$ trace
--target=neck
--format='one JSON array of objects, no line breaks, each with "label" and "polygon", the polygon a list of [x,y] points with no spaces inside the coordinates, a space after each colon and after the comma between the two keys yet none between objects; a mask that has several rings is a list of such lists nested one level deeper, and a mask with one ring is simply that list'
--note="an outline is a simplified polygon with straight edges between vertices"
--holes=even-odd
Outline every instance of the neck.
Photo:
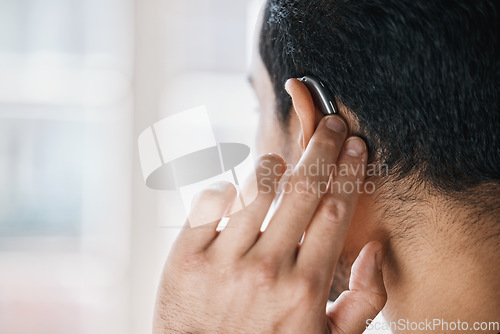
[{"label": "neck", "polygon": [[[488,239],[492,245],[474,240],[465,233],[457,238],[458,231],[454,231],[426,226],[428,231],[415,233],[411,240],[406,239],[405,245],[402,241],[390,241],[387,246],[387,261],[385,261],[383,270],[388,296],[388,301],[383,313],[387,321],[395,326],[398,322],[423,323],[436,323],[436,327],[419,328],[415,330],[391,327],[394,334],[409,332],[430,333],[462,333],[452,325],[458,322],[468,322],[469,330],[464,332],[498,333],[500,329],[494,327],[489,330],[470,330],[475,322],[500,322],[500,251],[497,240]],[[455,226],[449,221],[442,221],[432,226]],[[437,321],[449,323],[449,327],[438,325]]]}]

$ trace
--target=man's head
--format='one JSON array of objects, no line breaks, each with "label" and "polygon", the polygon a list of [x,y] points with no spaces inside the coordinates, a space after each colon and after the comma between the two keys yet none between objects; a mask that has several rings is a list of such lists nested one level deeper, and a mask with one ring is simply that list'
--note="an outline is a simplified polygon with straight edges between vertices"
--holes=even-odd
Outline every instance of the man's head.
[{"label": "man's head", "polygon": [[[392,238],[410,231],[416,220],[409,212],[410,205],[423,221],[429,206],[438,211],[453,207],[469,207],[455,220],[471,220],[474,215],[489,221],[499,213],[500,147],[500,99],[499,92],[500,70],[500,9],[495,1],[426,1],[404,0],[373,1],[359,0],[269,0],[264,6],[252,76],[261,105],[261,140],[260,147],[266,151],[272,150],[285,155],[290,161],[295,161],[300,153],[296,140],[299,131],[304,131],[304,119],[321,117],[316,114],[296,116],[284,85],[288,78],[310,75],[320,78],[334,94],[352,133],[362,136],[366,140],[370,153],[370,163],[387,166],[388,174],[375,179],[379,188],[375,195],[361,197],[350,234],[346,242],[346,254],[357,252],[363,243],[380,235]],[[392,226],[383,223],[392,216]]]}]

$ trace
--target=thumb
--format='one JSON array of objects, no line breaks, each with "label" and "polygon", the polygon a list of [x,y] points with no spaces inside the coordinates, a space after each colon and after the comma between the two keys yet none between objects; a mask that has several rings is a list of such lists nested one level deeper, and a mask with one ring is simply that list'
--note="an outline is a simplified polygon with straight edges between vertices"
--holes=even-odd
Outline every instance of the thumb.
[{"label": "thumb", "polygon": [[363,248],[352,267],[348,291],[344,291],[334,303],[327,311],[328,322],[331,333],[361,333],[367,328],[367,319],[373,319],[382,309],[386,303],[387,297],[381,269],[382,255],[382,244],[377,241],[372,241]]}]

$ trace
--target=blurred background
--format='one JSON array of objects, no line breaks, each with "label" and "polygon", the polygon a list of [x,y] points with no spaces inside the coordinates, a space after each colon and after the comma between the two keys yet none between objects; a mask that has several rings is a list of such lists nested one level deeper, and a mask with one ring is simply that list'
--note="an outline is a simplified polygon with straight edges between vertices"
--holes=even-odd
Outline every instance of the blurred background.
[{"label": "blurred background", "polygon": [[261,0],[0,0],[0,334],[97,334],[104,333],[139,334],[150,333],[155,294],[163,263],[183,217],[175,208],[181,204],[178,193],[152,190],[145,187],[137,152],[137,137],[143,130],[164,117],[200,105],[207,105],[217,141],[242,142],[252,147],[257,119],[255,99],[245,78],[249,59],[252,35]]}]

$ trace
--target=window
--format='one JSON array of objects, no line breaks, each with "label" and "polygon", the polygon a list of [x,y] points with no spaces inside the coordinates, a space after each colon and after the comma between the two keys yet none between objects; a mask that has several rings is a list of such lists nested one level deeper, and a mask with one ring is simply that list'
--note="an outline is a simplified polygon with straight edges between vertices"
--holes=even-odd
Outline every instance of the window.
[{"label": "window", "polygon": [[252,33],[260,0],[165,0],[5,0],[0,3],[0,325],[2,334],[48,333],[52,334],[151,333],[151,320],[158,279],[169,248],[178,230],[174,227],[184,218],[173,210],[179,203],[178,193],[149,190],[143,183],[137,152],[137,137],[144,129],[167,115],[200,105],[208,106],[217,141],[242,142],[252,147],[257,115],[253,110],[256,103],[245,79]]},{"label": "window", "polygon": [[0,3],[0,329],[5,334],[42,333],[124,333],[128,331],[129,260],[131,132],[132,127],[133,1],[93,0],[8,0]]}]

